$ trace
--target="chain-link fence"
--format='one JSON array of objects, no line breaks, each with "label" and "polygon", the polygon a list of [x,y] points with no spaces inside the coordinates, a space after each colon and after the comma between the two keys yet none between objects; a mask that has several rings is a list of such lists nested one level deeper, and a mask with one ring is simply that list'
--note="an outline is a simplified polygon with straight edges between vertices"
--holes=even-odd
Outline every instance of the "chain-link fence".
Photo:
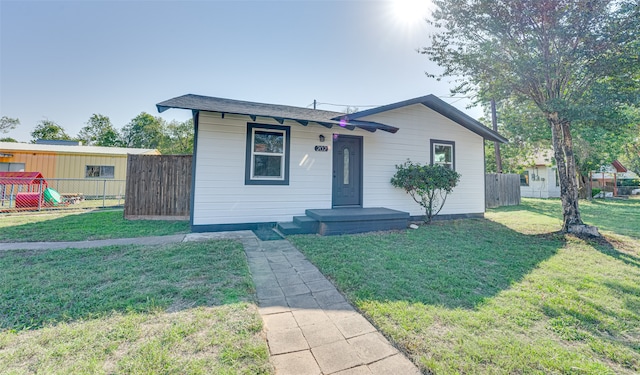
[{"label": "chain-link fence", "polygon": [[124,205],[126,180],[102,179],[61,179],[49,178],[45,179],[37,178],[5,178],[0,181],[0,212],[53,210],[66,209],[75,209],[107,207],[120,207]]},{"label": "chain-link fence", "polygon": [[623,197],[640,197],[640,179],[594,179],[592,181],[592,195],[596,198]]}]

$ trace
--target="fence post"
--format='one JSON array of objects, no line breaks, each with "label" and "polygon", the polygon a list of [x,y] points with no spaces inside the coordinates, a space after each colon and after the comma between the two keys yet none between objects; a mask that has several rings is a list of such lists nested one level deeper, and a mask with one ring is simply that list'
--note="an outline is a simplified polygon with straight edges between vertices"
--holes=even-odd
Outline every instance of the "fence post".
[{"label": "fence post", "polygon": [[106,207],[106,202],[105,204],[106,196],[106,184],[107,180],[105,178],[103,181],[103,204],[102,208]]},{"label": "fence post", "polygon": [[43,197],[43,192],[42,188],[43,184],[43,179],[40,179],[39,186],[39,195],[40,193],[38,200],[38,211],[41,211],[41,205]]}]

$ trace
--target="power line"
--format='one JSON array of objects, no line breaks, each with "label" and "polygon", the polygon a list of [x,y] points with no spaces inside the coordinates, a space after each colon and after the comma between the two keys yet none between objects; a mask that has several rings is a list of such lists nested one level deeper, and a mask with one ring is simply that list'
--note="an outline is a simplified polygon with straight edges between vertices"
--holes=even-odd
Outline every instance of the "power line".
[{"label": "power line", "polygon": [[[345,107],[368,108],[378,107],[382,106],[378,104],[374,105],[363,105],[343,104],[329,103],[323,102],[319,102],[315,101],[306,106],[306,108],[314,107],[315,108],[318,106],[323,105],[339,107]],[[452,95],[448,96],[435,96],[439,98],[458,99],[450,103],[451,104],[455,103],[463,99],[470,99],[474,97],[468,96],[455,96]]]}]

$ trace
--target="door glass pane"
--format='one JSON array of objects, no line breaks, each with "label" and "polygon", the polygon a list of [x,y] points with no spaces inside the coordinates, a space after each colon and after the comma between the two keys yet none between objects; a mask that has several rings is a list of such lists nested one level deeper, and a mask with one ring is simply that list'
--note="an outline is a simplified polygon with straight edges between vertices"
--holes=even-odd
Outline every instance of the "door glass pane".
[{"label": "door glass pane", "polygon": [[349,184],[349,173],[350,167],[349,169],[350,156],[350,152],[348,148],[345,148],[343,151],[344,160],[343,163],[343,182],[344,186]]}]

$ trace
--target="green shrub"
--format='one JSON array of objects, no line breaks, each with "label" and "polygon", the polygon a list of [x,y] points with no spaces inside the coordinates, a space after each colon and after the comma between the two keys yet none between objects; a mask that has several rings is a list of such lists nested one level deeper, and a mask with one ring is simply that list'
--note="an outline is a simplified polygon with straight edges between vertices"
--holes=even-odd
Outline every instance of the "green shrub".
[{"label": "green shrub", "polygon": [[603,189],[597,188],[592,188],[592,197],[594,197],[599,194],[602,190]]},{"label": "green shrub", "polygon": [[447,196],[459,182],[460,174],[452,170],[440,165],[421,165],[407,160],[403,165],[396,165],[396,172],[391,180],[391,184],[395,187],[404,189],[425,211],[425,223],[430,223],[433,217],[439,213],[444,205]]},{"label": "green shrub", "polygon": [[640,179],[621,179],[617,181],[618,186],[632,186],[630,187],[640,186]]}]

